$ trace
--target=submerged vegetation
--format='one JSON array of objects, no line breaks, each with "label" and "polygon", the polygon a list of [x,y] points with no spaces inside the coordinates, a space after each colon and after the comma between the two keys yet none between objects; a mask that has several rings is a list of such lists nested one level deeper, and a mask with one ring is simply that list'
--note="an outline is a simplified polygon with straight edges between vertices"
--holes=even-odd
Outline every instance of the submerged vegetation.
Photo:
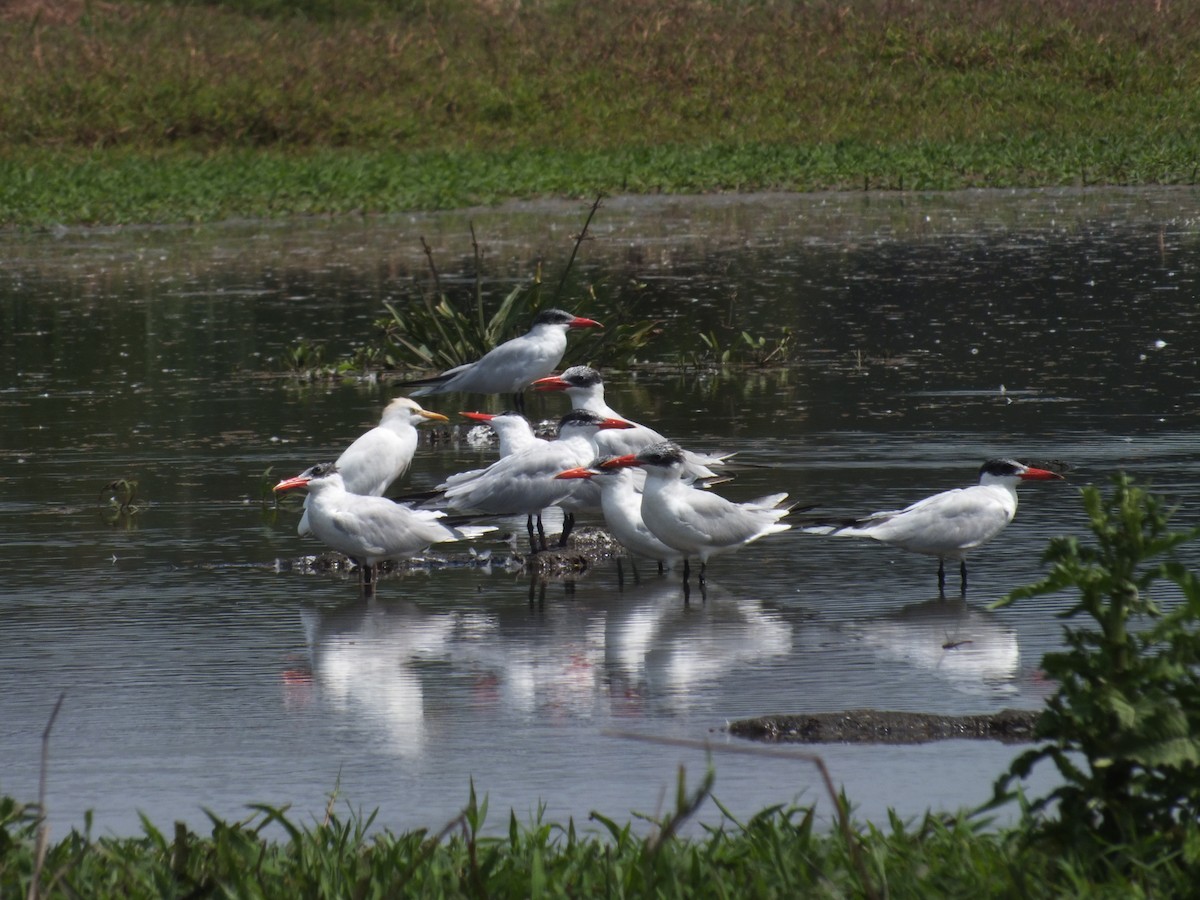
[{"label": "submerged vegetation", "polygon": [[[1200,581],[1173,558],[1173,551],[1198,531],[1172,531],[1163,500],[1119,475],[1108,498],[1096,487],[1082,491],[1094,541],[1057,537],[1045,555],[1053,569],[1042,583],[1013,592],[1007,602],[1047,593],[1077,592],[1065,610],[1067,650],[1046,655],[1042,665],[1059,683],[1036,728],[1045,745],[1023,754],[997,782],[994,802],[976,813],[862,825],[851,821],[847,800],[825,779],[839,828],[821,825],[814,808],[771,807],[741,822],[715,798],[713,766],[691,790],[681,768],[674,808],[662,816],[641,816],[641,828],[593,811],[587,823],[518,822],[510,811],[507,832],[485,827],[488,800],[477,797],[473,783],[463,812],[437,832],[390,833],[369,815],[337,815],[335,795],[321,821],[298,824],[286,809],[253,804],[249,817],[235,823],[212,817],[204,836],[179,822],[169,836],[147,820],[139,837],[94,837],[89,823],[56,843],[48,842],[46,808],[0,796],[0,897],[390,897],[671,896],[703,897],[854,896],[1109,897],[1190,896],[1200,869],[1199,745]],[[1011,785],[1043,758],[1057,765],[1063,783],[1043,798],[1026,798]],[[997,805],[1020,802],[1020,817],[1012,827],[994,829],[986,817]],[[682,827],[709,801],[723,813],[719,821],[685,834]],[[796,753],[796,758],[823,766],[818,756]],[[1167,582],[1178,592],[1163,596],[1157,582]]]},{"label": "submerged vegetation", "polygon": [[83,0],[24,0],[0,9],[0,120],[0,224],[125,223],[448,208],[530,197],[757,190],[906,189],[1196,182],[1200,147],[1200,72],[1194,64],[1200,39],[1200,8],[1187,3],[1068,0],[981,4],[972,0],[764,2],[721,0],[619,0],[608,4],[457,0],[232,0],[87,3]]}]

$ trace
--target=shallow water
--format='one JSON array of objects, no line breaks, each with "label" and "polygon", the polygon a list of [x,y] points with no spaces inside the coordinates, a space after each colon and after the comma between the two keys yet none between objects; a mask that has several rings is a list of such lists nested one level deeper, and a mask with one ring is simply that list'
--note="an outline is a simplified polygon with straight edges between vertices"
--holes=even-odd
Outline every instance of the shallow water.
[{"label": "shallow water", "polygon": [[[35,798],[41,733],[59,692],[67,696],[52,736],[48,805],[58,835],[92,809],[100,829],[136,833],[139,809],[157,823],[246,814],[247,802],[290,803],[303,815],[320,815],[332,790],[389,828],[439,827],[466,803],[469,779],[490,798],[492,827],[531,817],[543,801],[552,820],[669,809],[679,764],[698,780],[704,753],[629,742],[618,731],[744,744],[720,732],[730,718],[863,707],[959,714],[1036,706],[1053,689],[1038,674],[1040,655],[1058,645],[1063,598],[1044,598],[991,612],[989,602],[1038,577],[1046,539],[1084,527],[1075,488],[1126,468],[1180,502],[1179,522],[1192,525],[1200,496],[1195,340],[1200,201],[1191,190],[611,199],[599,213],[566,305],[603,320],[619,299],[665,325],[648,358],[665,362],[698,351],[696,331],[791,337],[789,369],[675,374],[657,368],[609,373],[610,404],[694,447],[735,450],[750,466],[721,491],[737,500],[785,489],[801,502],[851,514],[902,505],[934,491],[972,482],[980,461],[999,454],[1069,463],[1070,483],[1025,485],[1016,522],[972,562],[967,601],[937,598],[934,562],[871,544],[785,532],[711,564],[707,600],[684,605],[677,580],[644,574],[637,585],[606,562],[574,583],[539,586],[500,566],[434,568],[383,581],[375,603],[357,601],[355,583],[296,565],[320,546],[295,534],[296,512],[263,507],[264,484],[335,455],[374,420],[393,388],[373,383],[302,383],[279,375],[281,355],[300,338],[327,340],[331,360],[365,338],[384,301],[409,302],[424,275],[420,236],[433,245],[446,284],[470,291],[470,223],[484,246],[487,288],[499,297],[540,261],[556,280],[586,209],[572,204],[534,204],[435,216],[0,236],[0,455],[0,566],[0,791]],[[981,802],[1015,748],[960,741],[909,747],[827,746],[818,749],[864,818]],[[716,755],[716,796],[738,815],[775,803],[825,801],[816,772],[803,762]],[[404,485],[420,488],[489,457],[459,441],[423,445]],[[102,488],[118,477],[138,480],[139,514],[110,520]],[[433,397],[430,409],[502,408],[501,399]],[[532,410],[553,419],[565,409],[561,397],[533,397]],[[597,302],[583,300],[583,280],[595,283]]]}]

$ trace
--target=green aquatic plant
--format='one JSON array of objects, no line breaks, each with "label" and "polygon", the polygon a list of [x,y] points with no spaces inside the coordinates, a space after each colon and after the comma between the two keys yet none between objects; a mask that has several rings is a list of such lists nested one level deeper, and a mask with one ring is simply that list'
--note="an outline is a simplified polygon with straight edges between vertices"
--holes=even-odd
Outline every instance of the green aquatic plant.
[{"label": "green aquatic plant", "polygon": [[133,504],[137,496],[138,483],[135,479],[120,478],[109,482],[101,489],[99,497],[109,506],[115,508],[122,513],[135,513],[139,509]]},{"label": "green aquatic plant", "polygon": [[701,345],[683,353],[678,361],[684,368],[724,368],[733,366],[756,368],[766,368],[786,365],[789,361],[789,353],[793,336],[790,328],[784,327],[778,336],[754,335],[745,330],[734,329],[731,338],[726,338],[716,330],[696,333]]},{"label": "green aquatic plant", "polygon": [[109,482],[99,491],[100,511],[101,519],[108,525],[119,525],[132,526],[133,517],[141,512],[141,507],[136,504],[138,483],[135,479],[120,478]]},{"label": "green aquatic plant", "polygon": [[1048,702],[1035,731],[1042,745],[1021,755],[995,785],[997,803],[1013,799],[1012,782],[1027,776],[1038,762],[1051,760],[1064,783],[1027,806],[1034,834],[1052,837],[1062,847],[1104,849],[1151,842],[1162,852],[1183,852],[1194,866],[1200,859],[1200,580],[1173,555],[1179,546],[1200,536],[1200,529],[1170,530],[1167,503],[1121,474],[1113,478],[1113,491],[1106,497],[1094,486],[1081,491],[1093,540],[1087,544],[1072,535],[1052,539],[1043,559],[1053,567],[1043,581],[1010,593],[999,605],[1074,590],[1077,598],[1063,611],[1065,650],[1045,654],[1041,667],[1059,686]]},{"label": "green aquatic plant", "polygon": [[302,338],[284,352],[284,362],[290,371],[297,373],[305,373],[317,371],[325,367],[325,343],[320,341],[312,341],[306,338]]},{"label": "green aquatic plant", "polygon": [[[417,298],[406,304],[384,301],[389,317],[376,321],[380,340],[356,348],[352,355],[332,369],[338,373],[404,369],[440,371],[473,361],[497,345],[525,331],[538,312],[550,306],[575,305],[566,300],[571,273],[581,247],[588,238],[588,230],[602,203],[599,197],[593,203],[553,292],[547,287],[540,264],[527,280],[513,288],[495,305],[484,289],[482,250],[473,225],[470,229],[475,273],[470,297],[454,296],[444,287],[431,247],[421,238],[427,264],[428,282]],[[635,318],[636,289],[620,301],[606,306],[611,325],[594,335],[585,335],[573,344],[575,356],[598,365],[630,358],[658,335],[658,321]],[[593,284],[584,286],[588,311],[603,305]],[[304,358],[305,341],[292,351],[292,359]]]}]

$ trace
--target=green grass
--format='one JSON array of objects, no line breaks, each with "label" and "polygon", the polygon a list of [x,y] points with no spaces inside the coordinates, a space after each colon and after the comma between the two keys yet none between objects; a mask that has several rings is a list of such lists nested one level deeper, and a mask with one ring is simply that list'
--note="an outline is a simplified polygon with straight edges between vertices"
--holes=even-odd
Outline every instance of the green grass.
[{"label": "green grass", "polygon": [[[1062,852],[1021,841],[1019,834],[985,831],[963,819],[938,818],[853,827],[849,840],[821,827],[809,808],[770,808],[742,822],[728,816],[696,837],[668,836],[669,819],[636,829],[594,812],[587,823],[518,822],[509,812],[507,832],[484,831],[487,800],[477,801],[473,789],[464,813],[436,833],[420,830],[398,834],[374,826],[373,816],[330,812],[319,821],[299,823],[285,809],[261,806],[239,822],[212,817],[202,834],[180,822],[167,834],[147,820],[139,837],[94,837],[87,826],[50,845],[39,869],[36,863],[35,819],[10,798],[0,798],[0,897],[174,898],[209,896],[246,898],[503,897],[661,897],[736,898],[775,897],[1091,897],[1186,896],[1191,882],[1181,851],[1161,847],[1142,855],[1145,866],[1099,868]],[[39,872],[37,892],[28,891],[36,868]]]},{"label": "green grass", "polygon": [[962,0],[825,2],[619,1],[609,4],[453,0],[439,4],[370,0],[188,4],[48,0],[0,18],[0,224],[162,221],[445,208],[537,195],[591,198],[600,193],[855,189],[941,189],[1107,183],[1193,183],[1200,158],[1200,9],[1190,4],[1076,0],[985,4]]}]

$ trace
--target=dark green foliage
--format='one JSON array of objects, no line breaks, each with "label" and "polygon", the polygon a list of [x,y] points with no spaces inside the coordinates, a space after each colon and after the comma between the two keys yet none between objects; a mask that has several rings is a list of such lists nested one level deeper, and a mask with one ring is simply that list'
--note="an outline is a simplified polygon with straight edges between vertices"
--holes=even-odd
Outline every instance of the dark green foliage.
[{"label": "dark green foliage", "polygon": [[1078,595],[1063,613],[1066,650],[1045,655],[1042,668],[1059,684],[1040,720],[1036,734],[1048,743],[1019,757],[997,785],[997,794],[1005,797],[1013,779],[1025,776],[1039,760],[1051,759],[1065,783],[1030,806],[1033,832],[1054,837],[1063,847],[1100,849],[1143,844],[1161,854],[1187,853],[1194,864],[1200,855],[1200,580],[1171,556],[1176,547],[1200,534],[1200,530],[1171,531],[1165,503],[1120,474],[1107,498],[1094,486],[1082,490],[1094,540],[1087,545],[1074,536],[1053,539],[1044,559],[1054,566],[1044,581],[1012,593],[1004,602],[1070,590]]}]

